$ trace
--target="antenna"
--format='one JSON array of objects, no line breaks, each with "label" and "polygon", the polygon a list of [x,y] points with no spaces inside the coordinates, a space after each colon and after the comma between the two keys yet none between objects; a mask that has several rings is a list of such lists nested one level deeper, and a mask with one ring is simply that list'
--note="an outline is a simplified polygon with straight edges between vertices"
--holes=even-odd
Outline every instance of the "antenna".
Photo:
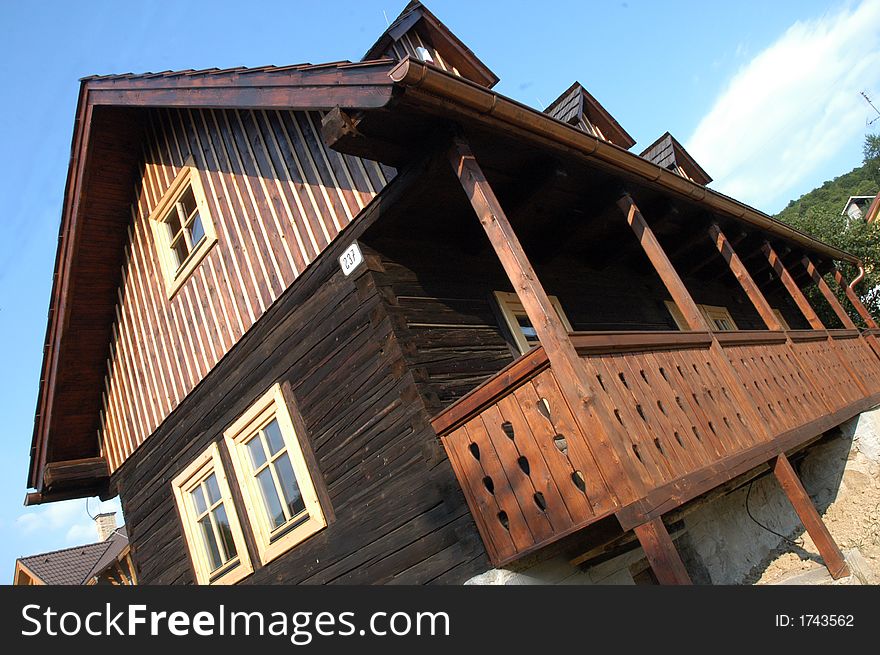
[{"label": "antenna", "polygon": [[386,11],[385,12],[384,8],[382,12],[385,19],[386,25],[386,27],[390,27],[390,23],[388,19]]},{"label": "antenna", "polygon": [[861,91],[860,93],[877,115],[877,117],[867,122],[868,127],[877,121],[880,120],[880,112],[877,108],[873,103],[865,91]]}]

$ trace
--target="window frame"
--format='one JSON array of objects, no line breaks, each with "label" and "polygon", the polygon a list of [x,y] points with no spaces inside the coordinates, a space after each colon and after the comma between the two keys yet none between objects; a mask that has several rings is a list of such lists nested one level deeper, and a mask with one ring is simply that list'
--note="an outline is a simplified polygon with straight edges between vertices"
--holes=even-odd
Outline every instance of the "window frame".
[{"label": "window frame", "polygon": [[[309,444],[301,438],[291,416],[290,405],[281,384],[276,383],[224,432],[224,437],[230,456],[235,477],[252,531],[258,555],[264,565],[290,550],[327,526],[329,509],[323,489],[318,487],[320,481],[319,476]],[[273,420],[277,421],[305,508],[306,519],[296,522],[299,514],[290,518],[285,524],[277,527],[270,526],[270,518],[255,477],[252,472],[246,444]]]},{"label": "window frame", "polygon": [[[168,299],[171,299],[189,278],[214,245],[218,239],[198,169],[194,166],[194,158],[189,156],[167,190],[149,216],[149,223],[152,230],[156,252],[163,274]],[[169,223],[169,218],[187,189],[192,190],[204,234],[201,240],[194,245],[182,262],[175,264],[172,244],[173,236]],[[185,227],[181,224],[181,230],[186,231]]]},{"label": "window frame", "polygon": [[[698,304],[695,304],[703,316],[712,331],[720,332],[737,331],[740,329],[733,319],[727,307]],[[689,327],[677,305],[671,300],[664,301],[666,307],[680,331],[690,331]],[[727,320],[733,326],[731,330],[726,330],[716,327],[714,321],[716,319]]]},{"label": "window frame", "polygon": [[[517,294],[513,292],[494,291],[493,295],[521,356],[536,346],[530,344],[522,333],[517,316],[528,316]],[[558,316],[569,333],[574,331],[567,317],[557,296],[549,295],[548,297]]]},{"label": "window frame", "polygon": [[[238,510],[231,491],[222,461],[218,444],[214,442],[200,455],[175,477],[172,483],[177,509],[191,563],[195,572],[197,583],[201,585],[233,584],[250,575],[254,571],[238,514]],[[193,489],[213,472],[215,476],[229,524],[239,563],[218,575],[211,570],[198,529],[196,520],[197,516],[190,497]],[[219,568],[228,566],[228,561]]]}]

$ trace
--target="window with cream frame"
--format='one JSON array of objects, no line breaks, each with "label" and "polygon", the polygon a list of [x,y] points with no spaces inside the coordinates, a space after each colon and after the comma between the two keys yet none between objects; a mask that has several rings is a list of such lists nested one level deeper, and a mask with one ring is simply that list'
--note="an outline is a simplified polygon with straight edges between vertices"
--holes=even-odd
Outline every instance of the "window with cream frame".
[{"label": "window with cream frame", "polygon": [[183,527],[185,539],[199,584],[234,584],[254,572],[220,456],[218,445],[214,443],[173,480],[172,487]]},{"label": "window with cream frame", "polygon": [[194,166],[193,158],[189,157],[149,217],[166,287],[166,291],[169,298],[180,288],[196,268],[217,240],[216,234],[198,171]]},{"label": "window with cream frame", "polygon": [[[540,343],[535,330],[516,293],[495,291],[494,296],[502,313],[503,317],[520,353],[523,354]],[[572,327],[556,296],[547,296],[567,331],[572,332]]]},{"label": "window with cream frame", "polygon": [[[697,306],[711,327],[716,330],[721,331],[733,331],[739,329],[730,314],[726,307],[703,305],[698,304]],[[673,301],[665,301],[665,305],[672,316],[679,330],[686,331],[689,329],[683,315]],[[784,330],[791,329],[778,308],[771,308]]]},{"label": "window with cream frame", "polygon": [[[697,304],[697,307],[711,328],[718,331],[734,331],[739,329],[726,307]],[[673,318],[679,330],[686,331],[690,329],[683,315],[677,306],[672,300],[665,301],[665,305]]]},{"label": "window with cream frame", "polygon": [[280,384],[276,384],[224,433],[235,473],[242,495],[260,558],[264,564],[274,559],[325,527],[327,523],[311,474],[307,459],[313,462],[310,451],[303,452],[309,445],[301,442],[293,423],[285,395]]}]

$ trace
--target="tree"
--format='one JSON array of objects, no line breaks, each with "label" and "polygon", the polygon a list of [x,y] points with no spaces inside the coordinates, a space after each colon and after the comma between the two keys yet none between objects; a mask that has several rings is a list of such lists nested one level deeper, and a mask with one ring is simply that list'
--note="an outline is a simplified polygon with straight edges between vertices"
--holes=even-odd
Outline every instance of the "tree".
[{"label": "tree", "polygon": [[[863,146],[864,164],[850,172],[826,183],[792,202],[779,214],[777,218],[818,239],[856,256],[864,263],[866,276],[856,289],[862,301],[874,316],[880,315],[880,222],[871,223],[849,220],[841,213],[845,203],[850,196],[861,195],[876,195],[880,189],[880,135],[867,135]],[[823,321],[830,326],[840,324],[815,287],[810,287],[807,295]],[[841,265],[842,272],[847,280],[853,279],[857,273],[855,266]],[[863,324],[840,291],[839,296],[857,324]],[[829,286],[837,291],[837,285],[829,279]]]},{"label": "tree", "polygon": [[864,164],[869,170],[874,181],[880,184],[880,134],[870,134],[866,136],[863,148]]}]

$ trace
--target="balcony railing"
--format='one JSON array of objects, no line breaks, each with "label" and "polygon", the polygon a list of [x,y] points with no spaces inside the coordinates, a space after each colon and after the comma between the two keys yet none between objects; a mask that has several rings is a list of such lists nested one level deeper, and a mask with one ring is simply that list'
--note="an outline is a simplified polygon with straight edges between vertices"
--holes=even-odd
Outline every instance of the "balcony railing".
[{"label": "balcony railing", "polygon": [[[750,331],[711,334],[706,332],[607,332],[570,335],[591,384],[585,412],[572,412],[541,346],[534,349],[434,418],[432,424],[443,442],[493,563],[500,566],[549,544],[612,513],[631,526],[661,514],[779,454],[799,448],[832,427],[880,402],[880,359],[874,351],[873,337],[854,330]],[[618,467],[600,466],[610,452]]]}]

